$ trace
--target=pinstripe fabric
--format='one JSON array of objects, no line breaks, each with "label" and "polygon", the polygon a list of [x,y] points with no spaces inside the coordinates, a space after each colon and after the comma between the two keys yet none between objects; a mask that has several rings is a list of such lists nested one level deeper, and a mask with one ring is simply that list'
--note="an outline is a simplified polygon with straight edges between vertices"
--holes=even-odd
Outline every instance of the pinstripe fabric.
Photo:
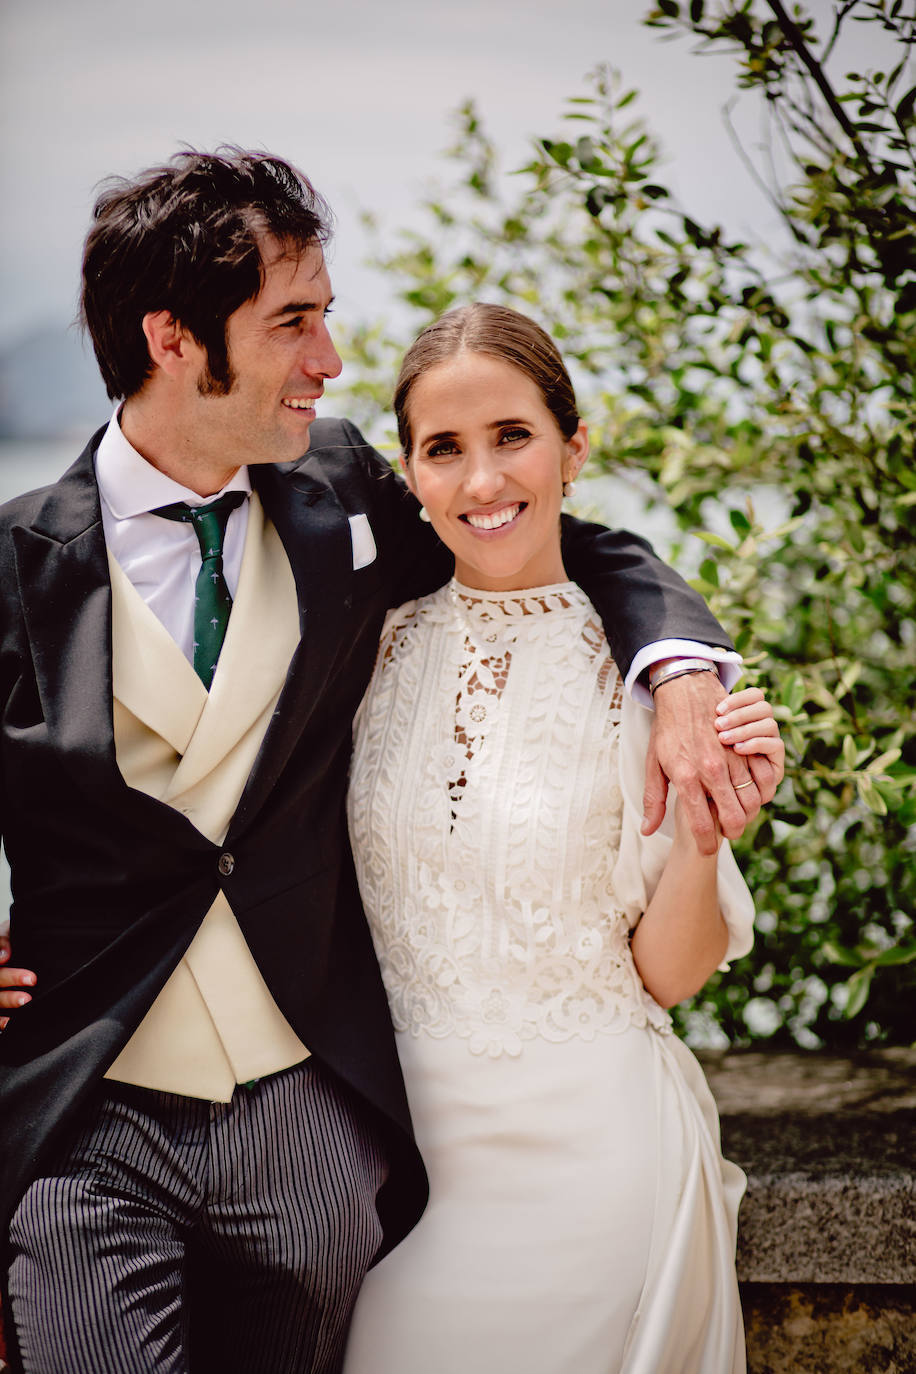
[{"label": "pinstripe fabric", "polygon": [[328,1374],[339,1369],[347,1326],[360,1282],[382,1238],[374,1200],[387,1171],[378,1145],[341,1090],[313,1060],[235,1092],[231,1103],[212,1103],[115,1084],[109,1085],[101,1111],[74,1146],[58,1174],[38,1178],[26,1192],[11,1225],[10,1295],[25,1374],[212,1374],[238,1369],[250,1374]]}]

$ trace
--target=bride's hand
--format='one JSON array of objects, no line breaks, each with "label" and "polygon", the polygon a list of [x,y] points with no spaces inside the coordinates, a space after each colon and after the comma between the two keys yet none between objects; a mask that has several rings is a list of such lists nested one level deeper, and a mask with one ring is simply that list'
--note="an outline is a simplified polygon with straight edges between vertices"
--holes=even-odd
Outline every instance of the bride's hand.
[{"label": "bride's hand", "polygon": [[746,755],[765,754],[777,769],[780,781],[784,771],[784,746],[770,705],[761,689],[755,687],[745,689],[723,698],[717,703],[715,724],[721,742],[735,748],[736,752]]},{"label": "bride's hand", "polygon": [[760,688],[747,688],[722,699],[716,705],[715,726],[721,743],[734,749],[735,753],[744,756],[757,787],[748,789],[748,797],[741,796],[742,803],[752,801],[752,811],[746,811],[746,820],[751,820],[759,811],[761,804],[771,800],[785,772],[785,748],[771,707]]}]

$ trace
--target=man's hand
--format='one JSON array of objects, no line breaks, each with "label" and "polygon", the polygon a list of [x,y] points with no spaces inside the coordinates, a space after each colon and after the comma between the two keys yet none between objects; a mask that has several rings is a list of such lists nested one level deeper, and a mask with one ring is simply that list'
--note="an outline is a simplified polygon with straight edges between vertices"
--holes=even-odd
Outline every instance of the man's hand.
[{"label": "man's hand", "polygon": [[[37,980],[35,974],[29,970],[8,967],[11,951],[9,935],[0,935],[0,1011],[15,1009],[29,1002],[32,998],[23,988],[34,986]],[[7,1016],[0,1015],[0,1031],[4,1028],[9,1020]]]},{"label": "man's hand", "polygon": [[[782,775],[782,745],[776,729],[775,739],[753,703],[763,701],[763,693],[754,688],[728,698],[716,673],[702,672],[675,677],[659,686],[654,694],[655,716],[646,767],[643,834],[652,834],[663,820],[669,780],[675,786],[700,852],[709,856],[717,851],[716,822],[726,838],[737,839],[765,800],[770,800]],[[722,743],[714,721],[723,719],[722,734],[732,731],[735,742],[745,745],[741,752]],[[764,750],[756,746],[752,754],[764,754],[751,770],[747,745],[759,746],[761,740],[767,741]],[[718,703],[727,703],[717,715]]]}]

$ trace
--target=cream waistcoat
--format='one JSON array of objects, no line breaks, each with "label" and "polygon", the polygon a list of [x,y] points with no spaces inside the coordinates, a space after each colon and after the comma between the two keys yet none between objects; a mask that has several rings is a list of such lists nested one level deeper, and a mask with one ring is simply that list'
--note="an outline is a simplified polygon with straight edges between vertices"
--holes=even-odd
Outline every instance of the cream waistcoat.
[{"label": "cream waistcoat", "polygon": [[[293,576],[278,534],[265,518],[257,494],[252,494],[240,579],[215,677],[208,693],[183,654],[111,555],[114,723],[117,762],[127,784],[181,810],[214,844],[223,841],[275,709],[299,635],[298,604]],[[228,1101],[237,1084],[299,1063],[309,1053],[277,1007],[255,963],[223,892],[213,903],[188,950],[106,1077],[149,1088],[216,1101]]]}]

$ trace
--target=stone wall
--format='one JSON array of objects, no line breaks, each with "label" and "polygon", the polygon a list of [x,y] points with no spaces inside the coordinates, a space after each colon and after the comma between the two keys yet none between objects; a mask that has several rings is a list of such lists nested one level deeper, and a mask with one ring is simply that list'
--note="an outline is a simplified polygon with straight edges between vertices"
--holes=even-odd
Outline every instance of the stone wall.
[{"label": "stone wall", "polygon": [[721,1112],[724,1153],[748,1172],[748,1188],[739,1219],[738,1270],[747,1329],[749,1374],[915,1374],[916,1359],[916,1050],[896,1049],[844,1057],[815,1054],[730,1053],[700,1056]]}]

